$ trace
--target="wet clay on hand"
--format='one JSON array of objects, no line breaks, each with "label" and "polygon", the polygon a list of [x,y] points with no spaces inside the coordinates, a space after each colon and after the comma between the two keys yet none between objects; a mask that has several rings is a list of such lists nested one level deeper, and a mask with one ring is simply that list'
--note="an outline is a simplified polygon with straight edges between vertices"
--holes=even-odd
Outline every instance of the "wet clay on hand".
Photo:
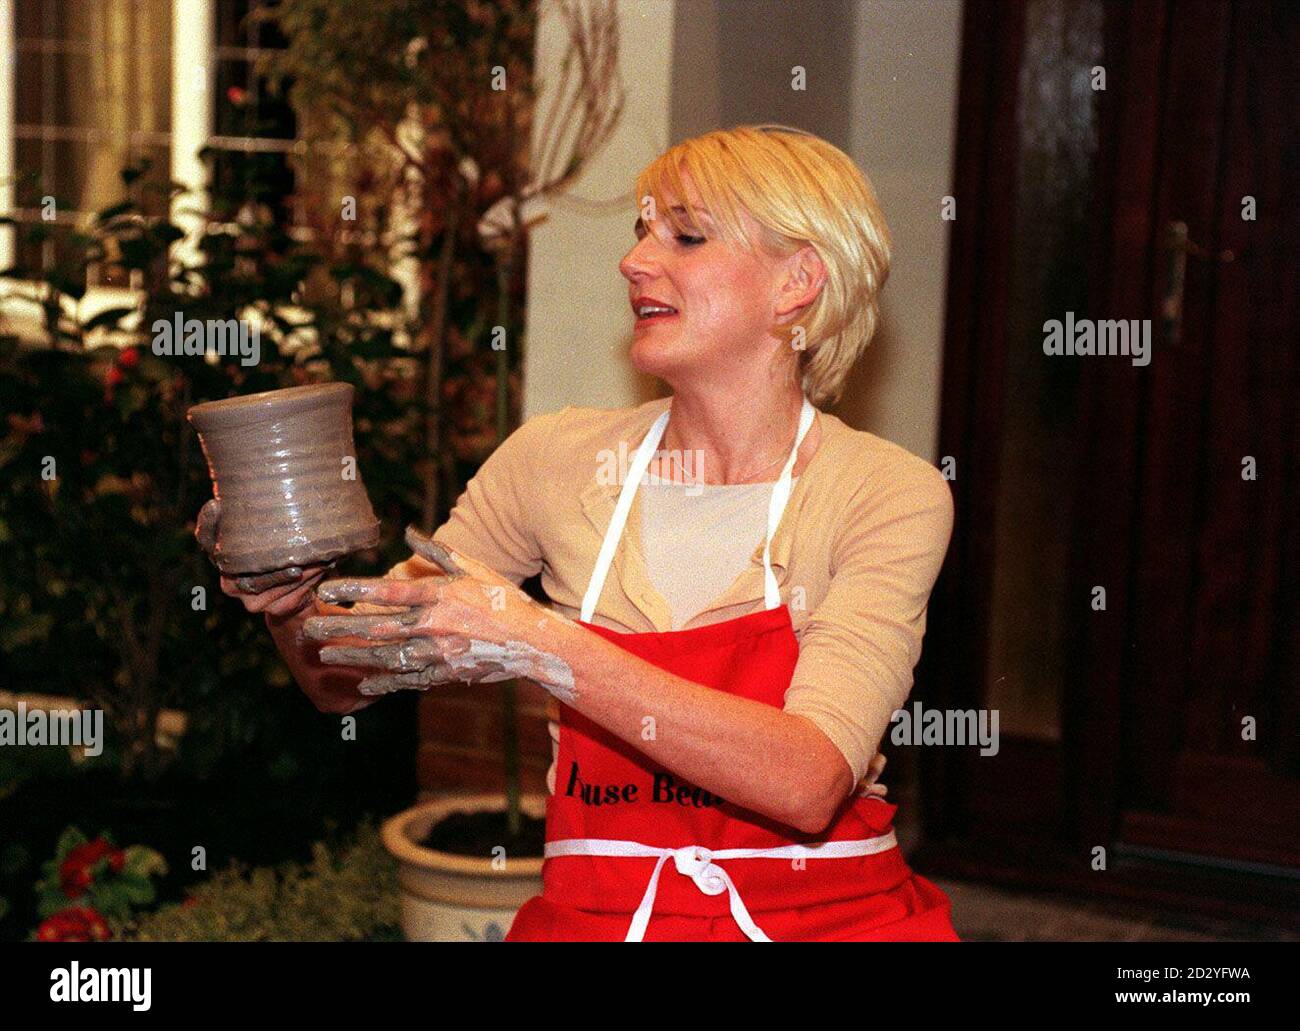
[{"label": "wet clay on hand", "polygon": [[[517,678],[534,680],[566,703],[576,699],[573,671],[565,661],[524,641],[493,642],[455,633],[402,638],[405,632],[415,632],[422,617],[418,609],[406,608],[375,614],[307,619],[303,632],[311,639],[324,642],[341,639],[372,641],[376,644],[322,647],[320,654],[321,661],[387,671],[364,680],[357,689],[364,694],[381,694],[408,688],[423,690],[435,684],[493,682]],[[414,552],[441,572],[439,577],[449,583],[472,575],[440,545],[409,527],[405,539]],[[508,581],[484,570],[483,575],[491,575],[495,582],[485,586],[509,588],[533,606],[533,600]],[[565,618],[539,606],[539,611],[558,619]],[[320,597],[335,601],[328,590],[323,590]],[[346,590],[346,583],[333,585],[336,590]],[[373,613],[375,607],[366,605],[366,611]]]},{"label": "wet clay on hand", "polygon": [[320,657],[324,663],[383,669],[391,671],[366,678],[357,686],[360,694],[375,695],[405,689],[426,689],[437,684],[458,683],[487,683],[519,678],[535,681],[563,701],[571,702],[576,699],[573,674],[567,663],[524,642],[508,642],[502,645],[454,636],[420,638],[394,644],[365,647],[329,646],[321,648]]},{"label": "wet clay on hand", "polygon": [[325,563],[378,543],[380,528],[356,469],[351,413],[353,387],[344,383],[329,383],[265,392],[195,405],[189,412],[207,459],[216,498],[201,510],[195,535],[223,574],[242,578]]}]

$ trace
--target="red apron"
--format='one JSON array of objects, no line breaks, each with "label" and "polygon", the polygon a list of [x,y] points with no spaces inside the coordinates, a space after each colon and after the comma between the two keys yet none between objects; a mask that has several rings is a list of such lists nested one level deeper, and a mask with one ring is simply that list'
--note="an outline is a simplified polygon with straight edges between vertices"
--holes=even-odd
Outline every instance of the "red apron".
[{"label": "red apron", "polygon": [[[554,794],[548,799],[543,892],[520,908],[506,940],[575,940],[959,940],[950,923],[950,901],[936,885],[911,871],[898,849],[891,822],[897,807],[871,795],[850,797],[827,829],[816,836],[792,836],[792,829],[734,806],[672,774],[567,705],[562,705]],[[583,606],[582,625],[664,670],[727,693],[781,708],[800,652],[787,607],[781,604],[765,548],[765,610],[723,622],[674,632],[622,633],[589,622],[635,491],[662,434],[669,412],[665,411],[647,436],[631,467]],[[814,412],[806,399],[795,446],[774,492],[769,514],[768,544],[789,497],[792,466]]]}]

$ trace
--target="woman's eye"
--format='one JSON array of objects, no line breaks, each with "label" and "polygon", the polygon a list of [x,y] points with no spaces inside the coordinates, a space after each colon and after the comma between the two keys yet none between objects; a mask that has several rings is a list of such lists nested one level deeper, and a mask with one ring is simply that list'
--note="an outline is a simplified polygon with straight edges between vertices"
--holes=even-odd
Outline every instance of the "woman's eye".
[{"label": "woman's eye", "polygon": [[675,238],[677,241],[686,245],[697,245],[705,242],[705,238],[701,237],[684,234],[678,234]]}]

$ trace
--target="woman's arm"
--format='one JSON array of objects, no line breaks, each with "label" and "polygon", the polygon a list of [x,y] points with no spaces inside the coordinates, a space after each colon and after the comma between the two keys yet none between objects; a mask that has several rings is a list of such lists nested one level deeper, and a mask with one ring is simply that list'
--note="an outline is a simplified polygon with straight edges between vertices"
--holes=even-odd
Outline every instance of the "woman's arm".
[{"label": "woman's arm", "polygon": [[[920,653],[929,595],[943,561],[954,524],[950,486],[934,467],[898,448],[848,502],[832,546],[832,578],[826,595],[810,615],[801,637],[800,654],[783,710],[725,694],[669,674],[579,627],[556,629],[554,647],[572,665],[577,695],[574,707],[666,768],[732,802],[812,834],[824,828],[862,777],[866,776],[894,711],[905,704]],[[647,717],[654,718],[652,740],[643,733]],[[562,790],[564,771],[557,771],[557,789]]]},{"label": "woman's arm", "polygon": [[[476,676],[510,675],[535,680],[577,710],[678,776],[737,805],[812,835],[826,826],[856,782],[841,752],[812,721],[769,705],[729,695],[665,671],[542,605],[482,564],[408,532],[408,542],[431,559],[429,568],[448,573],[405,580],[344,579],[327,582],[317,592],[324,600],[406,607],[404,615],[323,617],[308,621],[303,629],[314,640],[331,643],[321,656],[327,661],[397,671],[434,663],[429,669],[375,674],[369,689],[379,691],[470,677],[447,676],[448,663]],[[475,668],[463,645],[470,640],[491,656]],[[332,645],[344,639],[370,641],[370,648]],[[561,791],[566,771],[557,771],[557,790]]]},{"label": "woman's arm", "polygon": [[890,449],[876,462],[862,487],[847,499],[831,545],[833,573],[825,595],[811,611],[801,631],[799,656],[785,700],[785,710],[811,720],[836,746],[859,777],[869,768],[895,712],[905,705],[913,685],[913,671],[921,655],[929,597],[947,551],[954,518],[951,488],[936,468],[901,449]]},{"label": "woman's arm", "polygon": [[[480,643],[490,651],[488,670],[533,679],[563,698],[570,706],[673,773],[730,802],[812,835],[824,828],[867,770],[893,711],[905,702],[920,649],[927,600],[948,545],[953,515],[950,488],[935,469],[909,455],[909,461],[886,472],[846,506],[845,524],[835,536],[831,583],[826,597],[810,616],[784,709],[729,695],[665,671],[539,604],[488,567],[411,533],[407,541],[428,560],[425,567],[452,575],[419,577],[405,582],[348,580],[327,582],[318,592],[327,601],[407,606],[407,617],[328,616],[305,626],[316,640],[365,639],[378,648],[337,648],[325,660],[402,670],[451,655],[439,642],[453,635]],[[384,689],[425,684],[420,671],[378,677]],[[556,789],[562,791],[566,771],[558,770]]]},{"label": "woman's arm", "polygon": [[[769,705],[724,693],[667,672],[578,625],[548,621],[538,630],[534,646],[564,658],[573,672],[575,696],[569,705],[676,775],[733,803],[811,835],[825,828],[856,782],[841,752],[813,722]],[[556,792],[562,794],[567,771],[557,770]]]}]

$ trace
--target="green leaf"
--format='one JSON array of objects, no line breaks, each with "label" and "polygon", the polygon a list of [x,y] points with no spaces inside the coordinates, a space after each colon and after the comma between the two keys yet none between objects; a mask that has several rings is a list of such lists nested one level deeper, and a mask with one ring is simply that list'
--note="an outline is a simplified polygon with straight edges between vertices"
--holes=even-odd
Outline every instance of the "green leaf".
[{"label": "green leaf", "polygon": [[56,847],[56,864],[61,863],[70,851],[79,845],[87,843],[89,839],[77,827],[69,825],[61,834]]},{"label": "green leaf", "polygon": [[125,848],[125,857],[124,874],[132,877],[147,878],[156,875],[165,875],[168,871],[168,866],[162,854],[152,849],[142,845],[133,845]]},{"label": "green leaf", "polygon": [[131,909],[131,903],[129,893],[118,883],[95,884],[90,893],[91,905],[105,916],[112,916],[124,919],[130,915]]},{"label": "green leaf", "polygon": [[131,383],[127,389],[117,394],[118,408],[124,418],[128,418],[144,409],[151,399],[151,393],[147,388],[136,383]]},{"label": "green leaf", "polygon": [[120,876],[116,882],[116,887],[120,888],[123,897],[133,906],[145,906],[155,902],[156,894],[153,884],[142,878],[126,876]]},{"label": "green leaf", "polygon": [[69,900],[65,894],[59,889],[46,887],[41,890],[38,895],[38,906],[37,911],[40,918],[45,919],[62,909],[75,904],[81,900]]}]

